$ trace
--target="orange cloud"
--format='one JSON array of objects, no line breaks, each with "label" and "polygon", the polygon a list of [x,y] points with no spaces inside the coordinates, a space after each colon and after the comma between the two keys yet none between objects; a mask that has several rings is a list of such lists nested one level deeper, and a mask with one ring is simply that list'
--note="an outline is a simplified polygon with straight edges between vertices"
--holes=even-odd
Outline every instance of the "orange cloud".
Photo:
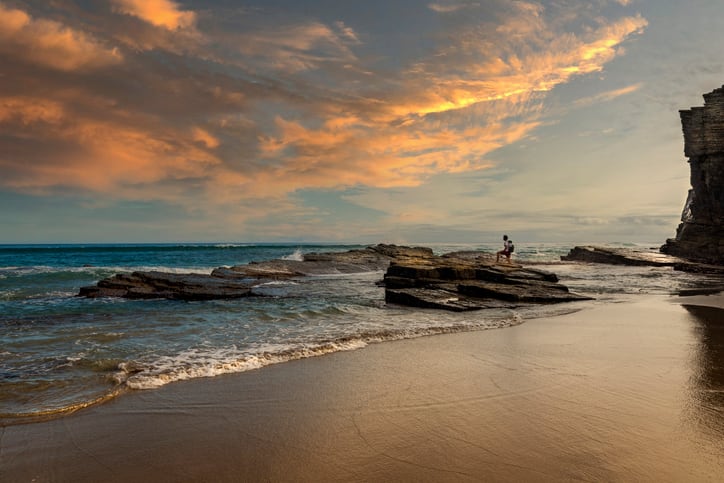
[{"label": "orange cloud", "polygon": [[171,30],[192,28],[195,24],[196,20],[196,14],[191,11],[186,11],[180,10],[177,4],[170,0],[113,0],[115,8],[118,12],[136,17],[155,26]]},{"label": "orange cloud", "polygon": [[15,97],[10,97],[0,98],[0,123],[16,121],[25,126],[35,123],[42,122],[56,124],[62,120],[64,115],[64,111],[61,104],[50,100],[20,96]]},{"label": "orange cloud", "polygon": [[462,3],[456,2],[458,3],[450,3],[446,4],[442,3],[431,3],[427,5],[429,9],[438,13],[452,13],[470,6],[470,4]]},{"label": "orange cloud", "polygon": [[[72,154],[60,152],[52,156],[42,156],[31,162],[24,160],[0,158],[0,165],[17,174],[4,178],[3,184],[14,188],[40,190],[58,185],[105,192],[133,192],[134,186],[151,184],[167,180],[177,180],[189,178],[203,179],[209,174],[209,170],[221,162],[205,149],[200,149],[175,132],[149,132],[144,128],[109,120],[83,118],[71,112],[60,102],[37,98],[0,98],[0,124],[6,134],[21,137],[36,134],[34,128],[42,128],[43,138],[38,144],[64,143]],[[164,197],[160,189],[155,195]]]},{"label": "orange cloud", "polygon": [[632,93],[640,89],[644,85],[640,83],[635,84],[618,89],[604,92],[588,98],[580,99],[575,102],[575,106],[585,106],[600,102],[610,101],[618,97]]},{"label": "orange cloud", "polygon": [[[335,189],[361,185],[382,188],[421,186],[436,174],[467,172],[491,167],[490,152],[526,138],[540,125],[545,93],[579,75],[599,71],[618,54],[622,42],[645,27],[646,21],[640,17],[625,18],[614,23],[584,30],[580,35],[561,33],[535,4],[516,2],[517,15],[500,24],[475,26],[444,38],[451,43],[407,68],[376,74],[374,61],[364,62],[351,50],[361,42],[356,32],[339,21],[330,26],[312,20],[267,30],[234,32],[225,37],[203,32],[211,47],[225,43],[226,51],[214,51],[224,69],[197,70],[194,60],[209,59],[192,49],[176,55],[199,56],[186,63],[174,58],[157,64],[156,55],[137,59],[144,72],[131,82],[116,78],[110,83],[85,84],[72,93],[41,89],[31,95],[0,98],[0,129],[18,139],[33,138],[50,152],[56,142],[65,149],[53,157],[36,156],[34,163],[0,154],[0,166],[13,168],[0,184],[28,190],[68,186],[129,197],[229,204],[260,198],[278,200],[300,189]],[[117,11],[143,19],[157,29],[126,18],[127,23],[166,40],[183,37],[172,30],[195,28],[196,15],[169,1],[114,0]],[[99,54],[108,54],[93,37],[52,22],[54,29],[18,10],[3,9],[0,16],[0,38],[9,38],[29,56],[33,40],[27,31],[42,30],[62,46],[60,32],[69,32],[66,42]],[[64,59],[56,61],[76,66],[97,64]],[[622,89],[602,95],[601,100],[630,92]],[[194,187],[194,199],[186,196],[181,185]],[[7,44],[0,44],[0,53],[6,54]],[[47,67],[59,68],[46,59]]]},{"label": "orange cloud", "polygon": [[[548,39],[550,27],[540,18],[540,7],[520,8],[527,16],[528,22],[517,18],[498,27],[496,31],[508,33],[497,44],[493,45],[481,40],[479,50],[469,50],[466,58],[453,58],[449,62],[418,64],[409,82],[405,101],[390,105],[386,112],[394,118],[424,115],[462,109],[481,103],[509,99],[513,102],[521,96],[525,97],[531,93],[549,91],[558,85],[568,82],[571,77],[601,71],[604,65],[617,55],[616,48],[631,35],[640,32],[647,24],[646,20],[639,16],[627,18],[592,32],[584,39],[569,34]],[[461,72],[452,80],[447,71]],[[540,48],[530,50],[529,43],[540,44]],[[482,57],[488,59],[479,64],[475,60]],[[421,78],[424,85],[414,85]]]},{"label": "orange cloud", "polygon": [[116,49],[109,49],[91,35],[70,28],[56,21],[33,18],[22,10],[8,8],[0,3],[0,54],[54,69],[67,71],[98,68],[119,63],[124,59]]},{"label": "orange cloud", "polygon": [[203,144],[208,148],[215,148],[219,146],[220,142],[217,138],[212,135],[207,131],[203,129],[195,126],[192,130],[192,139]]},{"label": "orange cloud", "polygon": [[[319,129],[309,129],[297,122],[291,122],[278,118],[279,136],[263,139],[260,151],[267,157],[281,163],[265,181],[276,188],[292,191],[302,188],[338,188],[357,185],[384,187],[419,186],[431,175],[443,172],[460,172],[487,168],[492,165],[485,160],[485,155],[505,144],[521,139],[538,126],[538,122],[524,122],[513,124],[495,123],[484,126],[473,126],[463,129],[451,129],[438,126],[417,124],[413,127],[393,129],[386,125],[363,126],[339,123],[332,119]],[[258,185],[249,189],[259,189]]]},{"label": "orange cloud", "polygon": [[[485,157],[497,148],[522,140],[542,123],[539,119],[542,96],[556,86],[567,82],[574,76],[598,71],[617,54],[617,47],[630,36],[641,31],[648,24],[640,16],[625,18],[613,24],[589,31],[582,37],[567,35],[552,37],[538,5],[521,3],[517,8],[532,21],[511,20],[496,30],[507,33],[494,48],[484,41],[470,50],[467,58],[440,56],[425,63],[418,63],[400,82],[404,89],[366,106],[353,114],[328,115],[318,128],[309,128],[302,123],[278,117],[276,123],[277,133],[260,139],[260,154],[273,162],[274,169],[262,175],[261,182],[250,189],[252,193],[270,186],[287,191],[303,188],[338,188],[357,185],[385,188],[418,186],[434,174],[462,172],[491,167]],[[610,98],[636,90],[631,87],[608,94]]]}]

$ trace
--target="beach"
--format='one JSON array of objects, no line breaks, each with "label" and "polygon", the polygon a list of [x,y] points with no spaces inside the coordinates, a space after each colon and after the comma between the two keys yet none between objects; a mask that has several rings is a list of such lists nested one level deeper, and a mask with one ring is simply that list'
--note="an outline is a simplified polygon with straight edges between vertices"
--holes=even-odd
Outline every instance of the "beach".
[{"label": "beach", "polygon": [[174,383],[152,391],[137,391],[58,419],[0,427],[0,481],[75,481],[719,481],[724,471],[724,307],[722,295],[687,297],[651,295],[625,297],[613,303],[593,302],[570,314],[529,320],[518,326],[371,344],[363,349],[277,364],[253,371]]}]

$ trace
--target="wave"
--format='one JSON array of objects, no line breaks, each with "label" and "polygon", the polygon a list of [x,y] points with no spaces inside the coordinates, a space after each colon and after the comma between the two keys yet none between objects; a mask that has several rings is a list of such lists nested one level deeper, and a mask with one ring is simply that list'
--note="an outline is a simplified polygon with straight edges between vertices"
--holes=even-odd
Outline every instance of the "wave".
[{"label": "wave", "polygon": [[292,254],[281,257],[282,260],[303,261],[303,255],[301,249],[297,248]]},{"label": "wave", "polygon": [[[173,382],[249,371],[276,364],[339,352],[361,349],[371,344],[445,334],[479,331],[515,326],[534,318],[572,313],[581,309],[576,307],[546,306],[523,312],[509,311],[490,317],[482,318],[478,316],[472,318],[452,320],[446,325],[418,326],[405,326],[401,328],[373,328],[352,334],[306,342],[274,343],[260,343],[240,349],[235,345],[224,348],[213,348],[203,347],[186,350],[176,354],[163,356],[149,356],[143,359],[122,361],[109,359],[100,364],[96,361],[84,358],[79,354],[63,359],[60,367],[67,369],[80,365],[89,366],[93,372],[102,372],[112,387],[95,392],[85,400],[76,400],[60,407],[42,408],[27,412],[9,413],[0,413],[0,426],[57,418],[94,405],[104,403],[131,390],[152,390]],[[103,337],[119,337],[124,334],[117,332],[103,333]],[[401,309],[398,314],[405,314],[407,310]],[[415,310],[416,317],[420,315],[421,310]]]},{"label": "wave", "polygon": [[309,343],[287,344],[267,344],[258,346],[252,351],[240,351],[235,348],[209,350],[193,349],[171,356],[167,356],[146,362],[130,362],[120,364],[114,378],[118,383],[137,390],[153,389],[177,381],[248,371],[283,362],[320,356],[332,353],[360,349],[370,344],[444,334],[485,330],[514,326],[522,323],[525,319],[517,312],[505,317],[491,319],[470,323],[457,323],[444,326],[422,327],[399,329],[375,330]]},{"label": "wave", "polygon": [[30,423],[53,419],[71,414],[79,410],[109,401],[117,397],[129,389],[123,386],[118,386],[94,398],[87,400],[73,403],[60,407],[41,409],[27,412],[9,413],[0,413],[0,428],[4,425]]}]

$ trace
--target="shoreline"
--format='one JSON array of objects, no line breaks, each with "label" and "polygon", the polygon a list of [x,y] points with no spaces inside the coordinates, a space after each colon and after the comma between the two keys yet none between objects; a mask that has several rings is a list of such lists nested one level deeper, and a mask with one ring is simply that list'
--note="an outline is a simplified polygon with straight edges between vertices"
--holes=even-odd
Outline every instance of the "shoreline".
[{"label": "shoreline", "polygon": [[326,481],[432,480],[436,481],[605,480],[713,480],[724,471],[724,345],[721,320],[724,313],[724,294],[688,297],[640,296],[615,304],[595,304],[572,314],[528,320],[523,324],[502,329],[440,335],[370,345],[362,349],[277,364],[253,371],[175,383],[155,390],[135,392],[61,418],[0,428],[0,480],[17,481]]}]

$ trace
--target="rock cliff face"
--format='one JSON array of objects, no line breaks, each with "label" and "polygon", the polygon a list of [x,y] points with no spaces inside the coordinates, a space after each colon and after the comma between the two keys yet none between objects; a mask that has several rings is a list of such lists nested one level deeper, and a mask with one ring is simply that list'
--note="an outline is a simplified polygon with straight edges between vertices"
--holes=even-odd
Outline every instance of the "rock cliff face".
[{"label": "rock cliff face", "polygon": [[691,187],[682,214],[681,221],[674,239],[668,239],[665,245],[661,247],[661,252],[689,259],[724,265],[724,86],[703,96],[705,101],[704,106],[680,111],[684,138],[684,151],[689,160],[691,172]]}]

